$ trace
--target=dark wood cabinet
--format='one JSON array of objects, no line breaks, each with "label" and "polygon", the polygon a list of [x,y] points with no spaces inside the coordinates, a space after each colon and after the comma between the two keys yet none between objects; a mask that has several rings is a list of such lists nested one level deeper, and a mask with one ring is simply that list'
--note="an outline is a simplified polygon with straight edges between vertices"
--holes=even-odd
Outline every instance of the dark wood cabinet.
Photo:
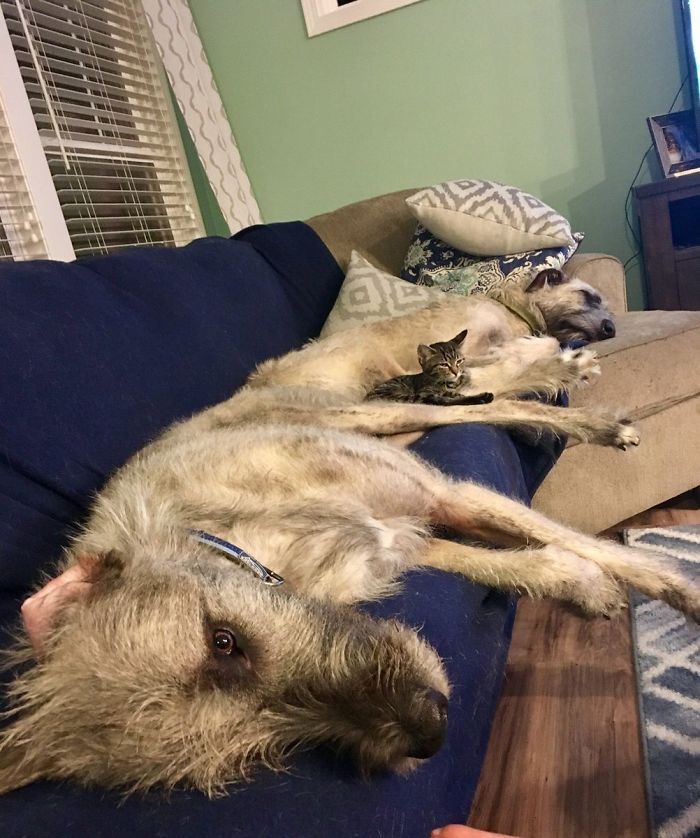
[{"label": "dark wood cabinet", "polygon": [[674,310],[679,309],[700,310],[700,172],[674,177],[635,188],[635,197],[640,220],[644,262],[647,281],[648,308]]}]

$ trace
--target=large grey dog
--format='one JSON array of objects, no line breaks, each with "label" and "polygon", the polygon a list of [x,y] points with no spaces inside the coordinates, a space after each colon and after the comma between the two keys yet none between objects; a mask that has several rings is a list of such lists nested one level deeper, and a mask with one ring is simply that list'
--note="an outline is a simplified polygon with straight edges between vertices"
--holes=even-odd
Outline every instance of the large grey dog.
[{"label": "large grey dog", "polygon": [[[133,790],[184,784],[215,795],[229,782],[245,778],[257,763],[279,769],[294,747],[327,740],[353,752],[363,770],[403,770],[438,750],[444,733],[449,686],[439,657],[415,632],[395,622],[375,621],[353,609],[352,603],[388,595],[407,568],[442,568],[492,586],[565,599],[594,614],[611,612],[624,605],[627,583],[698,618],[700,594],[658,558],[575,532],[472,482],[454,482],[406,451],[379,438],[463,421],[537,425],[599,443],[624,447],[639,442],[634,427],[611,416],[508,399],[519,392],[569,387],[598,373],[595,355],[588,349],[560,351],[556,337],[607,337],[614,329],[607,309],[591,286],[555,274],[538,278],[519,299],[451,298],[410,315],[348,331],[263,364],[234,397],[168,429],[113,476],[97,498],[86,526],[64,556],[64,572],[23,607],[29,628],[40,602],[51,602],[52,619],[19,644],[12,659],[26,665],[11,687],[10,723],[0,737],[0,792],[46,776]],[[468,327],[467,354],[476,359],[468,390],[495,392],[494,403],[473,407],[363,402],[364,395],[381,380],[415,370],[416,342],[442,340]],[[434,536],[438,524],[499,548],[452,542]],[[239,562],[193,531],[212,534],[245,550]],[[275,580],[247,559],[247,553],[287,579],[281,588],[265,584]],[[533,316],[551,336],[529,337]]]}]

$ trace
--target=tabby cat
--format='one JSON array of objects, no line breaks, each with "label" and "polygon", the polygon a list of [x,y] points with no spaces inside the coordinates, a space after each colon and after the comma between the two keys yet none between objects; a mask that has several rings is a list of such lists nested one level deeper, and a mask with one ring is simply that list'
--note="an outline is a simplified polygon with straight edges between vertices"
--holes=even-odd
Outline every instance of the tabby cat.
[{"label": "tabby cat", "polygon": [[467,334],[466,329],[450,340],[427,345],[421,344],[417,347],[418,360],[422,370],[421,373],[398,376],[382,383],[369,392],[366,398],[370,400],[384,400],[442,405],[453,405],[484,404],[493,401],[493,393],[483,393],[471,396],[466,396],[459,392],[459,388],[469,383],[470,377],[460,348]]}]

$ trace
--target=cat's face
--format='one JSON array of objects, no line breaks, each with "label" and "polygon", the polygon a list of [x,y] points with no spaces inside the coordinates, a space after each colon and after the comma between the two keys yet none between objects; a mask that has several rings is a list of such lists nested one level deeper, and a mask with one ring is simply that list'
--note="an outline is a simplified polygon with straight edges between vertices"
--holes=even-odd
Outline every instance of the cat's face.
[{"label": "cat's face", "polygon": [[427,345],[422,344],[418,346],[418,359],[424,373],[436,381],[443,383],[448,386],[455,385],[461,381],[463,376],[465,361],[461,351],[462,344],[468,331],[464,330],[451,340]]}]

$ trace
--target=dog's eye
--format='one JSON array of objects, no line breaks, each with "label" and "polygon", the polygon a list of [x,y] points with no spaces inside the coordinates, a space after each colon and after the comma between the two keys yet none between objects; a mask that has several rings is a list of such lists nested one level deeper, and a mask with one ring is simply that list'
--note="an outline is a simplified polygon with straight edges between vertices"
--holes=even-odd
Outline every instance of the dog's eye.
[{"label": "dog's eye", "polygon": [[200,673],[204,683],[209,683],[220,688],[228,688],[247,683],[247,679],[254,676],[253,665],[246,648],[248,640],[243,638],[244,645],[240,645],[239,640],[230,627],[213,624],[206,629],[210,653],[204,661]]},{"label": "dog's eye", "polygon": [[587,304],[594,307],[600,305],[602,301],[601,297],[598,294],[592,293],[586,290],[582,290]]},{"label": "dog's eye", "polygon": [[232,655],[238,651],[238,647],[235,636],[231,630],[223,628],[214,630],[212,638],[213,650],[216,655],[221,656]]}]

